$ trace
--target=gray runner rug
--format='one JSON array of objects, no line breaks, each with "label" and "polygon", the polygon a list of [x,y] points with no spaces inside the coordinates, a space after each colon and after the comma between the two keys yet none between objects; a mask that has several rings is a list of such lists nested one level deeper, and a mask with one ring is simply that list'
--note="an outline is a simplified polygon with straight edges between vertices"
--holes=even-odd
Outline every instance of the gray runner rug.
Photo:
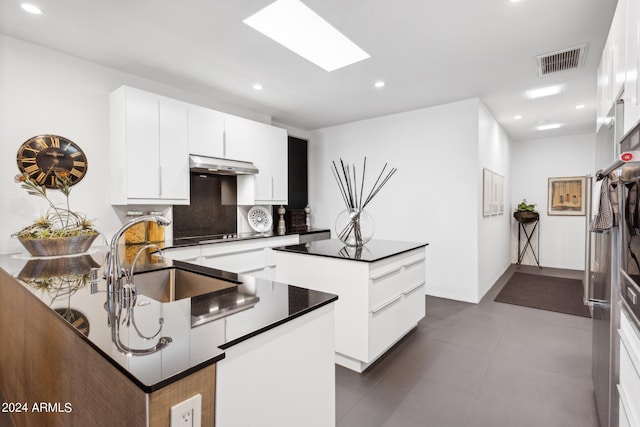
[{"label": "gray runner rug", "polygon": [[581,280],[555,277],[515,272],[496,297],[494,301],[569,314],[586,317],[591,317],[589,308],[583,304],[583,284]]}]

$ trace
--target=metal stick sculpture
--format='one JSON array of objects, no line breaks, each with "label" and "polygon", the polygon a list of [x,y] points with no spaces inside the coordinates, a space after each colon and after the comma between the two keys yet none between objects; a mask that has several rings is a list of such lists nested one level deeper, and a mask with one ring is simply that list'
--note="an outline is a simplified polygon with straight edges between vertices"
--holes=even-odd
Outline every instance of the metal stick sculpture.
[{"label": "metal stick sculpture", "polygon": [[398,169],[392,168],[384,175],[387,168],[386,162],[372,187],[363,201],[367,162],[367,158],[364,157],[359,193],[358,190],[357,174],[355,165],[346,164],[340,158],[340,169],[334,160],[332,163],[332,172],[337,183],[345,205],[350,212],[350,220],[346,226],[340,231],[336,230],[340,239],[344,241],[352,232],[354,235],[356,246],[363,246],[363,238],[360,223],[360,215],[362,211],[372,200]]}]

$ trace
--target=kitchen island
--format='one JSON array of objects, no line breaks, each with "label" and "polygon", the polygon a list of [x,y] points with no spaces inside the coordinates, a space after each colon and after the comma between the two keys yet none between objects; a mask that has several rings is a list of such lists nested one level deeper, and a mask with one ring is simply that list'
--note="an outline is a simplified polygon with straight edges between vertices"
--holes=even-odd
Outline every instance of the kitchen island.
[{"label": "kitchen island", "polygon": [[[90,268],[101,268],[105,254],[99,251],[80,256],[50,259],[34,259],[27,256],[0,256],[0,386],[5,404],[13,403],[11,415],[16,426],[35,425],[86,425],[169,426],[171,406],[201,394],[202,425],[307,425],[330,426],[335,424],[335,394],[333,352],[333,306],[337,296],[280,283],[148,255],[136,264],[136,278],[172,269],[217,278],[232,285],[216,293],[197,297],[163,299],[141,287],[132,313],[120,327],[120,347],[114,344],[105,306],[106,290],[101,271],[93,284],[89,279]],[[171,341],[160,350],[146,355],[125,355],[119,348],[145,349],[152,347],[162,336]],[[33,411],[42,405],[46,410]]]},{"label": "kitchen island", "polygon": [[425,314],[425,243],[373,240],[359,248],[347,247],[337,238],[278,248],[274,248],[276,265],[276,280],[287,283],[296,283],[307,288],[338,295],[335,311],[335,333],[336,363],[355,371],[362,372],[378,359],[405,335],[415,327]]}]

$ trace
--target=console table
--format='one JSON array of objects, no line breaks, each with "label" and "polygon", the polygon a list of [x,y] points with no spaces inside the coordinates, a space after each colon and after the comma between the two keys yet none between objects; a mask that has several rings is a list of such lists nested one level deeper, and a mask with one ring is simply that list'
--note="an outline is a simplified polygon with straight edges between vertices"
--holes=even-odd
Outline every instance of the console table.
[{"label": "console table", "polygon": [[[517,215],[521,212],[515,212],[514,217],[518,223],[518,256],[517,265],[520,266],[528,249],[530,250],[538,267],[541,267],[539,261],[538,255],[532,243],[532,239],[535,232],[537,239],[537,247],[539,252],[539,235],[540,231],[539,222],[539,216],[536,211],[534,215],[523,216]],[[523,237],[522,238],[523,233],[526,240],[522,246]]]}]

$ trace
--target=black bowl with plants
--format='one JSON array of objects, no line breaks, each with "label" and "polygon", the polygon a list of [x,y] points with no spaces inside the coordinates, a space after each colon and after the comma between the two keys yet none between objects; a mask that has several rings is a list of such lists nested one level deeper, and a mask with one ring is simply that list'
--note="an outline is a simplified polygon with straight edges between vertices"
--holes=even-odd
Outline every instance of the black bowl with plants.
[{"label": "black bowl with plants", "polygon": [[533,222],[539,219],[539,213],[535,211],[535,204],[528,204],[524,198],[523,201],[517,206],[516,210],[513,215],[516,220],[521,223],[526,223]]}]

